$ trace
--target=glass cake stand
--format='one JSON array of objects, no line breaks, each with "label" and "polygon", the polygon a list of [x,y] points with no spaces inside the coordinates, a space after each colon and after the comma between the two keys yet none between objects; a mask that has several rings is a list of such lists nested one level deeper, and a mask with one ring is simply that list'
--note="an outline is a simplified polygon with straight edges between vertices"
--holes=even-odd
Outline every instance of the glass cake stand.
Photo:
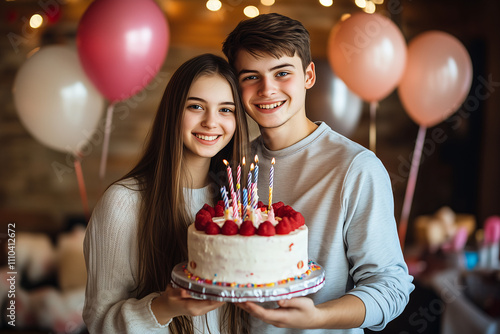
[{"label": "glass cake stand", "polygon": [[175,266],[172,272],[172,286],[186,289],[192,296],[200,299],[230,302],[243,302],[247,301],[260,302],[274,301],[296,297],[305,296],[316,292],[323,287],[325,280],[325,276],[324,269],[313,261],[308,261],[309,269],[306,274],[278,282],[267,284],[253,284],[243,285],[232,283],[216,282],[205,280],[191,274],[187,269],[187,262],[181,263]]}]

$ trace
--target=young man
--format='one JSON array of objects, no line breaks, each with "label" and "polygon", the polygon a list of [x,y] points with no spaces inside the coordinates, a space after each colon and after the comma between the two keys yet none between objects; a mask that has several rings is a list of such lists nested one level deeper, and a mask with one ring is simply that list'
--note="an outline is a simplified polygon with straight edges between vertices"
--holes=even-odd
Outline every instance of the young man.
[{"label": "young man", "polygon": [[[387,172],[378,158],[370,151],[335,132],[324,123],[314,123],[307,118],[305,107],[306,91],[314,85],[316,76],[310,53],[309,33],[300,22],[278,14],[265,14],[241,22],[228,36],[223,45],[223,51],[237,73],[243,101],[247,112],[260,126],[261,136],[253,142],[252,148],[259,157],[260,170],[269,170],[271,158],[276,157],[273,200],[286,202],[304,215],[309,231],[309,256],[326,269],[326,284],[322,289],[310,296],[278,301],[278,309],[267,309],[253,303],[239,304],[252,315],[252,333],[310,333],[309,329],[327,329],[320,333],[362,333],[364,328],[379,330],[402,312],[414,287],[402,254],[397,235],[391,185]],[[258,184],[262,201],[266,202],[268,179],[262,176]]]}]

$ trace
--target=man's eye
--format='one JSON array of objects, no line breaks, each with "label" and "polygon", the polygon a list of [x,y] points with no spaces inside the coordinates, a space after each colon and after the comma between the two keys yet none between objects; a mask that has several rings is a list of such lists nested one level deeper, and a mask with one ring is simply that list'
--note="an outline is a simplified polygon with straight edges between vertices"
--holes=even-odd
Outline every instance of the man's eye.
[{"label": "man's eye", "polygon": [[278,75],[276,76],[280,77],[285,76],[289,74],[288,72],[280,72],[276,74]]}]

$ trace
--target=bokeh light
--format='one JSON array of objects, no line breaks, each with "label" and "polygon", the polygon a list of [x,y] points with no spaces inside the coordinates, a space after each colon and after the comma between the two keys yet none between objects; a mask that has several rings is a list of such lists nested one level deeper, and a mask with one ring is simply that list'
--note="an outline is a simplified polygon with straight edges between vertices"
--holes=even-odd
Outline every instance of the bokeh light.
[{"label": "bokeh light", "polygon": [[243,11],[246,16],[250,18],[255,17],[259,15],[259,9],[257,7],[253,6],[246,6]]},{"label": "bokeh light", "polygon": [[260,1],[262,5],[267,6],[272,6],[275,2],[275,0],[262,0]]},{"label": "bokeh light", "polygon": [[43,23],[43,17],[39,14],[35,14],[31,16],[29,23],[31,28],[36,29],[40,27]]},{"label": "bokeh light", "polygon": [[375,12],[376,10],[376,6],[371,0],[367,0],[366,3],[366,5],[364,9],[365,12],[371,14]]},{"label": "bokeh light", "polygon": [[208,0],[206,4],[206,7],[211,11],[217,11],[221,9],[222,5],[221,1],[217,0]]}]

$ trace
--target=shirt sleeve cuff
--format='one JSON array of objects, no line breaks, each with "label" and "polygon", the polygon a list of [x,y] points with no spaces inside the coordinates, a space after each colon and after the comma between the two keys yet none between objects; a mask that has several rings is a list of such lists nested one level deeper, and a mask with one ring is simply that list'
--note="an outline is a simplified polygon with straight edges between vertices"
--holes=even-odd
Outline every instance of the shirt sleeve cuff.
[{"label": "shirt sleeve cuff", "polygon": [[148,303],[148,307],[149,311],[157,326],[161,328],[167,328],[172,321],[173,319],[172,317],[166,324],[162,325],[159,323],[151,308],[151,305],[153,300],[161,295],[161,293],[154,293],[156,294],[152,294],[152,297]]},{"label": "shirt sleeve cuff", "polygon": [[364,291],[360,290],[355,290],[348,293],[357,297],[361,299],[365,306],[365,318],[360,328],[376,328],[383,323],[383,315],[382,311],[377,303],[369,294]]}]

